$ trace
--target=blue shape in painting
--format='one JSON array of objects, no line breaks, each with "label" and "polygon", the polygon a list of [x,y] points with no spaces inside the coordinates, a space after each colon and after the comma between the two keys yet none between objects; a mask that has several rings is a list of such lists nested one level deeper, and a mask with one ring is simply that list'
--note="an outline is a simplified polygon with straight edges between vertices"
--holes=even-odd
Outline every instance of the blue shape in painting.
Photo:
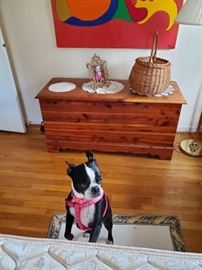
[{"label": "blue shape in painting", "polygon": [[107,22],[111,20],[115,13],[118,7],[118,4],[119,0],[111,0],[111,2],[109,8],[102,16],[95,20],[91,21],[84,21],[79,19],[75,17],[71,17],[65,21],[65,23],[70,24],[76,26],[95,26],[100,25]]}]

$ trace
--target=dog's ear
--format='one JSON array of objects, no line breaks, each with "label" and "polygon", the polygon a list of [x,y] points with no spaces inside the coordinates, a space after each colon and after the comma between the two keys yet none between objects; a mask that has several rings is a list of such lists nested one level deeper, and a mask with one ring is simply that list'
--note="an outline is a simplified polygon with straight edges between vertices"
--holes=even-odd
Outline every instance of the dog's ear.
[{"label": "dog's ear", "polygon": [[95,161],[95,157],[92,151],[88,151],[87,150],[86,155],[88,159],[88,161],[92,162]]},{"label": "dog's ear", "polygon": [[88,160],[85,164],[92,169],[95,173],[95,177],[96,183],[101,184],[102,180],[102,175],[100,174],[100,170],[95,158],[95,156],[92,151],[88,151],[87,150],[86,155],[88,159]]},{"label": "dog's ear", "polygon": [[67,175],[72,176],[73,169],[77,166],[75,165],[70,163],[66,161],[65,161],[68,166],[67,169]]}]

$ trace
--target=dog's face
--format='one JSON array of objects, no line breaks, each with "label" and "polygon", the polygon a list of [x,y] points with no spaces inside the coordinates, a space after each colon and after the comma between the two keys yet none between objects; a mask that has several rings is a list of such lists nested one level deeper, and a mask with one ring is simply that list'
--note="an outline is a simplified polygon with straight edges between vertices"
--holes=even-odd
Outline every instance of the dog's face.
[{"label": "dog's face", "polygon": [[92,152],[87,152],[86,155],[88,159],[88,161],[84,163],[77,166],[76,165],[67,163],[68,164],[67,173],[71,178],[72,182],[72,189],[75,195],[80,198],[90,199],[98,196],[102,194],[101,181],[102,179],[99,168],[95,160],[94,156]]}]

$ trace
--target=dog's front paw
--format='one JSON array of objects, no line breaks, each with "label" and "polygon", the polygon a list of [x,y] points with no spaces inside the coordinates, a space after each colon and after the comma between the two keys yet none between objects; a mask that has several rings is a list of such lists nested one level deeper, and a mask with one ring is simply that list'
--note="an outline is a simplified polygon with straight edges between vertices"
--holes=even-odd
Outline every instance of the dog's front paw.
[{"label": "dog's front paw", "polygon": [[66,235],[65,233],[65,237],[67,240],[71,240],[75,237],[73,236],[75,235],[71,234]]}]

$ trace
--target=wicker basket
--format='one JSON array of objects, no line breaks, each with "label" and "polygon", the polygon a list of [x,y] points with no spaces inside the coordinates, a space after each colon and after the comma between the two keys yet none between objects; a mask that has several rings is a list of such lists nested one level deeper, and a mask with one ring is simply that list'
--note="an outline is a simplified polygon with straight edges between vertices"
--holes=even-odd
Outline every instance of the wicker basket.
[{"label": "wicker basket", "polygon": [[129,82],[131,91],[140,95],[152,96],[161,93],[168,88],[170,81],[170,61],[156,57],[158,37],[158,33],[156,31],[154,38],[152,49],[150,57],[141,57],[137,58],[135,63],[130,73],[129,78]]}]

